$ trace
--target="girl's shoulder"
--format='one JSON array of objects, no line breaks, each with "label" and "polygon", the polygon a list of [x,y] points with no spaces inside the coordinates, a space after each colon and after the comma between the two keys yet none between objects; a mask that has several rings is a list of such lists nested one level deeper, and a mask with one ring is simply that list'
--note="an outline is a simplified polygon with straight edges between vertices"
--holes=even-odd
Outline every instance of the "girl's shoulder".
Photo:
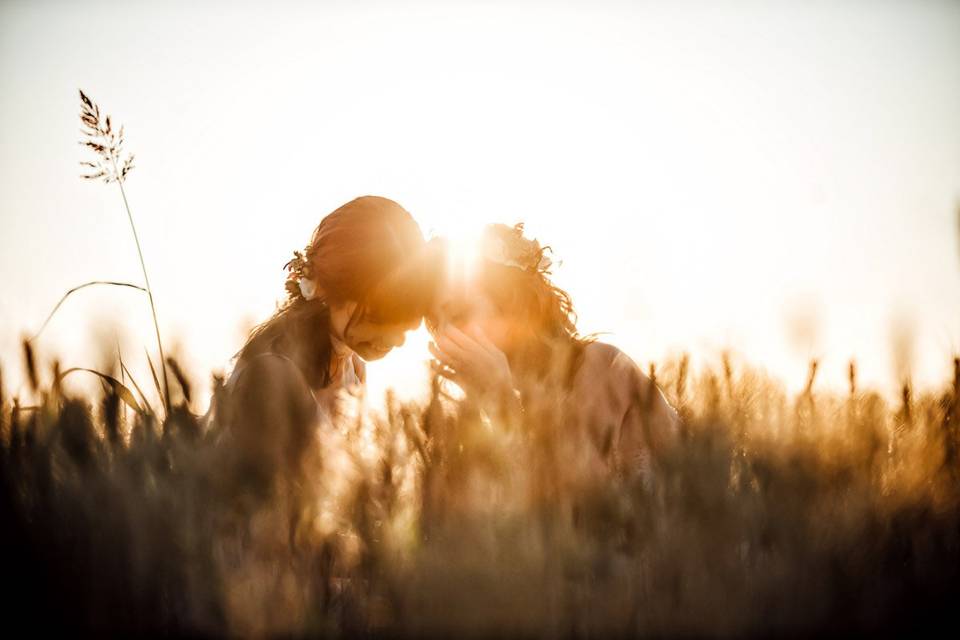
[{"label": "girl's shoulder", "polygon": [[597,411],[619,414],[625,411],[629,403],[638,392],[645,389],[647,378],[637,364],[625,352],[613,345],[601,342],[591,342],[584,346],[580,363],[573,378],[571,396],[586,412],[591,414]]},{"label": "girl's shoulder", "polygon": [[207,426],[214,429],[222,435],[229,433],[234,437],[238,434],[268,433],[278,425],[307,425],[316,413],[315,397],[302,372],[292,359],[282,354],[264,352],[253,355],[246,355],[238,359],[228,379],[215,393],[204,419]]},{"label": "girl's shoulder", "polygon": [[584,345],[582,361],[577,373],[578,378],[589,380],[604,379],[610,377],[621,379],[627,378],[639,382],[648,379],[636,362],[622,350],[612,344],[596,341]]},{"label": "girl's shoulder", "polygon": [[679,415],[656,383],[622,350],[610,344],[595,342],[585,346],[581,368],[577,373],[574,394],[579,418],[593,435],[601,451],[608,452],[613,451],[628,468],[640,468],[644,466],[640,458],[650,454],[644,452],[662,452],[675,440],[680,427]]},{"label": "girl's shoulder", "polygon": [[291,375],[295,370],[299,372],[299,368],[289,356],[274,352],[263,352],[251,355],[244,355],[236,360],[229,377],[229,382],[234,384],[242,377],[246,378],[254,377],[258,374],[273,373],[271,374]]},{"label": "girl's shoulder", "polygon": [[313,395],[309,383],[300,368],[293,359],[286,355],[274,352],[263,352],[241,358],[231,374],[228,386],[230,391],[240,390],[248,394],[252,390],[267,392],[267,390],[277,391],[281,390],[296,393],[302,396]]},{"label": "girl's shoulder", "polygon": [[593,342],[585,346],[581,363],[573,381],[572,395],[576,401],[580,402],[587,413],[597,413],[615,415],[623,415],[639,402],[651,406],[664,405],[657,408],[667,411],[669,404],[658,386],[629,355],[614,345],[601,342]]}]

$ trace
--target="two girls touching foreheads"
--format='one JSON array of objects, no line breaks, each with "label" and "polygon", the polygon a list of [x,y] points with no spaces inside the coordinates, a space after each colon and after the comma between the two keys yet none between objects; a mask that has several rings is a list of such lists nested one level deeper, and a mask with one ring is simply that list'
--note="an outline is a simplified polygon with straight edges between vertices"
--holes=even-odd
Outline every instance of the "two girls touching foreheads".
[{"label": "two girls touching foreheads", "polygon": [[[322,219],[305,249],[287,263],[286,300],[271,318],[253,330],[237,357],[231,377],[217,393],[215,417],[234,437],[288,451],[302,445],[317,417],[332,416],[338,390],[366,383],[365,361],[380,359],[404,342],[404,335],[425,321],[432,335],[433,372],[457,385],[489,417],[523,425],[525,413],[543,398],[560,398],[561,426],[557,438],[586,438],[597,470],[624,475],[649,474],[657,455],[675,439],[680,419],[653,382],[619,348],[579,335],[571,297],[549,280],[550,260],[538,242],[524,237],[522,226],[489,225],[484,230],[476,266],[454,273],[446,243],[439,239],[426,242],[414,218],[399,204],[387,198],[366,195],[346,203]],[[299,426],[279,439],[274,426],[280,417]]]}]

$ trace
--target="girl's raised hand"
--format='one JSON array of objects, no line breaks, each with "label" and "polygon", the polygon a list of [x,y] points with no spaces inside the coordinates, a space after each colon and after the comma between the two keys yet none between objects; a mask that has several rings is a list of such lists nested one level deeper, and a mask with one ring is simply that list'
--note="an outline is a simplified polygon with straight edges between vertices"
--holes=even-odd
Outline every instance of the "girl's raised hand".
[{"label": "girl's raised hand", "polygon": [[436,342],[430,342],[429,349],[438,362],[433,363],[434,370],[440,375],[451,380],[463,388],[464,392],[481,402],[499,394],[513,392],[512,374],[506,356],[486,336],[478,326],[471,325],[464,332],[452,325],[447,325],[436,337]]}]

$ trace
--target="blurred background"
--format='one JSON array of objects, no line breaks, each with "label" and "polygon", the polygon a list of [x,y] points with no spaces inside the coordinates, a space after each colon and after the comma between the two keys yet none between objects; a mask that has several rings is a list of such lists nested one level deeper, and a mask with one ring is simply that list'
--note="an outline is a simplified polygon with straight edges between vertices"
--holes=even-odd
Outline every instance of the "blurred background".
[{"label": "blurred background", "polygon": [[[643,366],[688,350],[696,364],[715,363],[726,349],[769,370],[791,389],[802,388],[810,358],[821,359],[818,385],[843,388],[848,360],[858,359],[862,383],[889,393],[908,375],[919,385],[945,380],[960,343],[960,280],[957,215],[960,204],[960,3],[950,1],[578,3],[330,2],[82,3],[3,1],[0,6],[0,354],[9,393],[21,387],[19,339],[36,331],[65,290],[89,280],[143,280],[118,186],[80,180],[79,87],[126,128],[126,147],[138,157],[126,188],[149,270],[167,350],[178,355],[202,386],[196,409],[205,409],[210,371],[225,366],[252,324],[267,318],[283,295],[284,265],[325,214],[359,194],[393,197],[416,217],[426,234],[467,235],[485,222],[525,222],[529,233],[555,250],[557,283],[572,293],[583,332],[603,332]],[[65,366],[104,366],[118,346],[142,383],[148,376],[143,348],[156,349],[147,298],[137,291],[87,288],[69,299],[36,344],[43,360],[59,355]],[[423,390],[426,335],[422,329],[400,350],[369,368],[374,394],[392,385],[408,396]]]}]

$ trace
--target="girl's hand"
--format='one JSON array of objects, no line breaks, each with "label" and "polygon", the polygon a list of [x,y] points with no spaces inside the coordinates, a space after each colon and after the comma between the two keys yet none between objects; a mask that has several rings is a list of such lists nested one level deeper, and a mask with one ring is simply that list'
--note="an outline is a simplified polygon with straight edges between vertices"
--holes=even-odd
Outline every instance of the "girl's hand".
[{"label": "girl's hand", "polygon": [[448,325],[435,336],[436,342],[430,342],[429,348],[436,361],[431,363],[435,372],[459,385],[467,395],[472,397],[482,405],[507,395],[512,397],[514,388],[512,374],[505,354],[494,345],[478,327],[471,325],[464,332],[452,325]]}]

